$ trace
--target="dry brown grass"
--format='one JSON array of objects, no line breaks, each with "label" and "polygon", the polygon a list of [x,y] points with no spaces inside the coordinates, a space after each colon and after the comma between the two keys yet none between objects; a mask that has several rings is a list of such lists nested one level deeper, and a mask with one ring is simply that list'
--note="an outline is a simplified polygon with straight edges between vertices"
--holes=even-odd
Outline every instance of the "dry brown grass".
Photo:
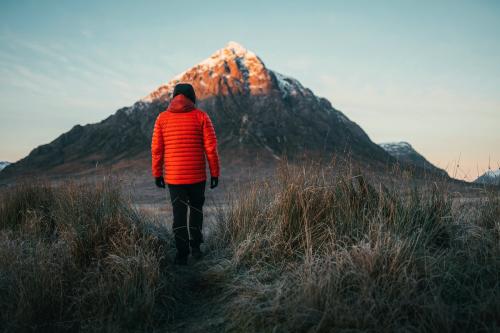
[{"label": "dry brown grass", "polygon": [[226,328],[234,332],[441,331],[499,331],[500,325],[500,198],[492,193],[472,206],[453,209],[451,199],[442,185],[432,184],[417,188],[412,187],[413,182],[389,189],[343,167],[294,166],[283,163],[273,178],[241,187],[220,212],[220,219],[206,239],[211,252],[203,262],[175,271],[166,259],[167,250],[172,248],[164,228],[158,232],[146,216],[138,212],[111,182],[88,185],[70,183],[59,186],[44,184],[22,184],[10,189],[1,199],[0,212],[0,331],[108,331],[115,332],[160,330],[171,327],[197,330],[214,327],[214,332]]},{"label": "dry brown grass", "polygon": [[235,331],[261,332],[403,331],[495,331],[500,329],[500,200],[493,195],[465,219],[451,208],[451,200],[443,189],[433,184],[424,192],[409,187],[400,192],[369,184],[362,176],[346,171],[339,174],[335,170],[313,167],[295,167],[284,165],[272,182],[257,183],[239,193],[223,216],[212,238],[213,243],[228,250],[233,267],[233,279],[228,289],[236,298],[226,307]]},{"label": "dry brown grass", "polygon": [[0,330],[11,331],[125,331],[155,327],[169,319],[175,304],[175,297],[179,293],[165,257],[169,244],[165,237],[152,231],[146,217],[136,212],[111,181],[94,185],[69,184],[55,187],[43,183],[22,184],[10,189],[2,198],[0,209]]}]

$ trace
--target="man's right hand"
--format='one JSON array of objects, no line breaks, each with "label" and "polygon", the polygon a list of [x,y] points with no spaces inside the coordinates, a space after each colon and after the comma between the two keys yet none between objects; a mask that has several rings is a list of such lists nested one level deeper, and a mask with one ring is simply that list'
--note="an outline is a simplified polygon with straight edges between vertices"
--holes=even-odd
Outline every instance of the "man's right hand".
[{"label": "man's right hand", "polygon": [[210,185],[210,189],[213,189],[218,186],[218,177],[211,177]]},{"label": "man's right hand", "polygon": [[159,176],[161,177],[156,177],[155,179],[155,183],[157,187],[161,188],[165,188],[165,184],[163,176]]}]

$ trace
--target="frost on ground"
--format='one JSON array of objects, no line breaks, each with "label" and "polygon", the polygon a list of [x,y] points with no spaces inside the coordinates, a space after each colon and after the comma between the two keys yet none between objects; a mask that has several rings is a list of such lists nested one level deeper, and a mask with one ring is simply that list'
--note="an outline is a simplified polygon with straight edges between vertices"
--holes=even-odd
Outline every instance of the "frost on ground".
[{"label": "frost on ground", "polygon": [[[172,266],[172,259],[175,252],[167,220],[169,214],[161,211],[162,221],[153,216],[155,207],[131,202],[113,181],[80,184],[67,182],[59,185],[32,183],[19,185],[2,194],[0,207],[0,331],[46,330],[51,331],[77,331],[275,332],[384,331],[498,331],[500,314],[500,200],[498,192],[485,192],[480,200],[454,201],[445,183],[433,183],[428,186],[388,188],[382,184],[374,184],[352,170],[327,167],[287,165],[283,162],[274,174],[260,182],[248,183],[232,189],[233,196],[220,201],[225,205],[207,205],[206,258],[196,263],[192,259],[186,267]],[[168,205],[167,197],[161,195],[162,204]]]}]

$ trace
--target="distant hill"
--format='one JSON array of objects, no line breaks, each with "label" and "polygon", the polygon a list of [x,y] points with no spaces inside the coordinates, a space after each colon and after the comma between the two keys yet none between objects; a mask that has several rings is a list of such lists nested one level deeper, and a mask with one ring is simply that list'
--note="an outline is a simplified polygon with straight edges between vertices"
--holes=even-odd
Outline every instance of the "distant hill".
[{"label": "distant hill", "polygon": [[480,184],[499,185],[500,185],[500,167],[499,169],[493,170],[489,170],[475,180],[474,183]]},{"label": "distant hill", "polygon": [[440,175],[445,177],[449,177],[446,171],[437,167],[428,161],[424,156],[419,153],[407,142],[401,142],[396,142],[380,143],[379,145],[387,152],[396,159],[401,162],[410,164],[414,166],[428,171],[434,174]]},{"label": "distant hill", "polygon": [[4,169],[4,168],[10,164],[12,163],[5,161],[0,161],[0,171]]}]

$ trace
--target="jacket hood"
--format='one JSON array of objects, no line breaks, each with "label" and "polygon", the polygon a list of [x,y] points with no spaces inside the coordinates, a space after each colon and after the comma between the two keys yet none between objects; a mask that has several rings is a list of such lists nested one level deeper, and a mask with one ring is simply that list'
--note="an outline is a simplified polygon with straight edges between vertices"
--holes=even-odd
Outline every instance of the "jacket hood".
[{"label": "jacket hood", "polygon": [[184,112],[188,112],[194,109],[194,104],[190,99],[185,96],[181,94],[179,94],[172,99],[167,109],[167,111],[173,112],[176,113]]}]

